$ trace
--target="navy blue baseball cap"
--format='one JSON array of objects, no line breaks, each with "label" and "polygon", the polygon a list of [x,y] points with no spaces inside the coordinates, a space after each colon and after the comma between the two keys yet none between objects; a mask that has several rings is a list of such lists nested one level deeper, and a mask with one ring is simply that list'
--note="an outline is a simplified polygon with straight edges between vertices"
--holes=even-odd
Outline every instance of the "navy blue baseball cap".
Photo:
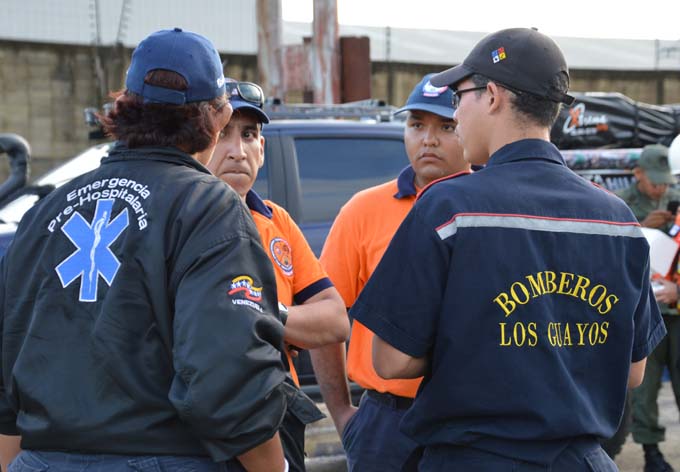
[{"label": "navy blue baseball cap", "polygon": [[[130,66],[127,72],[126,88],[144,98],[144,102],[161,103],[179,105],[192,102],[209,101],[221,96],[225,93],[225,80],[219,55],[211,41],[198,34],[184,31],[179,27],[172,30],[161,30],[150,35],[141,42],[133,52]],[[159,69],[168,70],[179,74],[187,81],[188,89],[181,91],[145,84],[144,79],[148,72]]]},{"label": "navy blue baseball cap", "polygon": [[251,82],[239,82],[230,78],[225,78],[227,94],[234,112],[245,109],[251,110],[257,117],[260,123],[269,123],[269,118],[263,110],[264,98],[264,94],[260,86]]},{"label": "navy blue baseball cap", "polygon": [[455,110],[452,104],[453,93],[448,86],[434,87],[429,80],[436,74],[426,74],[423,78],[415,87],[407,99],[405,106],[396,111],[394,115],[411,110],[420,110],[433,113],[443,117],[452,119]]}]

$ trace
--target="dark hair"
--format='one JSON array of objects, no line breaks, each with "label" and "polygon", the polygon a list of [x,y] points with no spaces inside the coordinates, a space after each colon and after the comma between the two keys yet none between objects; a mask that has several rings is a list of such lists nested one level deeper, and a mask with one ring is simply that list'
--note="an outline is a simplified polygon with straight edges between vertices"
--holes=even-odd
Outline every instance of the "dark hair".
[{"label": "dark hair", "polygon": [[[112,111],[99,117],[105,133],[132,148],[144,146],[171,146],[191,154],[207,149],[212,143],[217,130],[209,115],[215,110],[219,110],[228,103],[225,95],[212,100],[178,105],[158,103],[144,103],[142,97],[128,90],[122,90],[109,95],[116,100]],[[154,70],[145,75],[145,83],[175,90],[186,90],[188,85],[185,79],[175,72],[164,70]]]},{"label": "dark hair", "polygon": [[[480,74],[473,74],[470,78],[475,85],[480,87],[486,85],[490,82],[494,82],[505,88],[512,93],[511,105],[515,111],[524,116],[535,124],[549,128],[553,125],[559,114],[561,104],[535,95],[527,92],[521,92],[517,91],[512,87],[507,86],[501,82],[494,81]],[[555,89],[561,92],[566,93],[568,89],[568,78],[564,73],[560,73],[553,77],[551,88]],[[478,94],[483,93],[479,90]]]}]

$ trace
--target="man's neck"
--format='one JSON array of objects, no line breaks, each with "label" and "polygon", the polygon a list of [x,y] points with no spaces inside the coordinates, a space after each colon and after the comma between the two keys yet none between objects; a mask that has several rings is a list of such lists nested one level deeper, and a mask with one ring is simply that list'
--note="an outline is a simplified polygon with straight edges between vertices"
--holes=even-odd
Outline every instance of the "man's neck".
[{"label": "man's neck", "polygon": [[500,132],[495,134],[490,141],[489,150],[489,156],[493,155],[498,150],[504,146],[521,140],[530,139],[535,139],[550,142],[550,129],[542,127],[532,127],[516,128],[511,125],[505,125]]}]

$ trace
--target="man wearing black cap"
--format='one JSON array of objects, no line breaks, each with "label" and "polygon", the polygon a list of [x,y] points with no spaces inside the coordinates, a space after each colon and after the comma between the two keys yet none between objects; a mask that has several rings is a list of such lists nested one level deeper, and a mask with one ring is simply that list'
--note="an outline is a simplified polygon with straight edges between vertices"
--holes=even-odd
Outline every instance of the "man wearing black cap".
[{"label": "man wearing black cap", "polygon": [[449,85],[454,91],[456,130],[469,163],[487,166],[470,176],[440,181],[421,194],[350,313],[375,333],[373,360],[377,373],[386,378],[426,376],[412,405],[401,422],[401,430],[424,448],[418,471],[616,471],[616,467],[600,447],[597,438],[612,436],[621,417],[627,387],[640,384],[646,358],[666,332],[648,281],[649,248],[634,216],[622,201],[570,172],[558,150],[549,141],[549,131],[562,103],[570,103],[568,69],[560,49],[551,39],[530,28],[502,30],[482,38],[462,64],[431,78],[435,86]]},{"label": "man wearing black cap", "polygon": [[112,113],[102,118],[104,129],[119,141],[99,167],[54,191],[24,216],[0,267],[1,343],[0,434],[22,435],[22,451],[9,467],[12,472],[81,470],[228,471],[287,471],[277,431],[286,408],[282,359],[283,326],[278,316],[275,278],[255,228],[239,197],[204,167],[231,113],[219,56],[209,39],[177,28],[151,34],[134,50],[124,90],[117,93]]},{"label": "man wearing black cap", "polygon": [[[346,307],[351,307],[379,261],[395,231],[415,202],[417,193],[434,180],[456,173],[470,173],[469,164],[463,160],[461,147],[455,133],[451,90],[446,87],[435,87],[429,82],[433,74],[428,74],[415,86],[406,103],[396,114],[407,113],[404,135],[404,144],[410,163],[396,179],[359,192],[341,209],[326,240],[321,257],[321,261],[344,300]],[[404,460],[418,445],[398,430],[399,422],[415,396],[421,379],[384,380],[377,375],[372,367],[370,354],[373,334],[358,322],[353,322],[345,373],[345,343],[310,351],[320,389],[343,442],[350,472],[380,472],[399,471]],[[358,410],[351,405],[346,375],[366,390]]]}]

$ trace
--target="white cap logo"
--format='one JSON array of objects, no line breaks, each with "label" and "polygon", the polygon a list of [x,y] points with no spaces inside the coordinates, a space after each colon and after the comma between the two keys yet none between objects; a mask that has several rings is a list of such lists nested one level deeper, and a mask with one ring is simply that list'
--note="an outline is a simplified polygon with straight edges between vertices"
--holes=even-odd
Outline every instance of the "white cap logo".
[{"label": "white cap logo", "polygon": [[217,85],[218,87],[222,87],[226,82],[226,80],[224,76],[222,76],[217,79]]},{"label": "white cap logo", "polygon": [[436,87],[431,84],[429,80],[428,80],[422,89],[423,96],[428,97],[437,97],[446,92],[448,88],[447,86],[440,87]]}]

